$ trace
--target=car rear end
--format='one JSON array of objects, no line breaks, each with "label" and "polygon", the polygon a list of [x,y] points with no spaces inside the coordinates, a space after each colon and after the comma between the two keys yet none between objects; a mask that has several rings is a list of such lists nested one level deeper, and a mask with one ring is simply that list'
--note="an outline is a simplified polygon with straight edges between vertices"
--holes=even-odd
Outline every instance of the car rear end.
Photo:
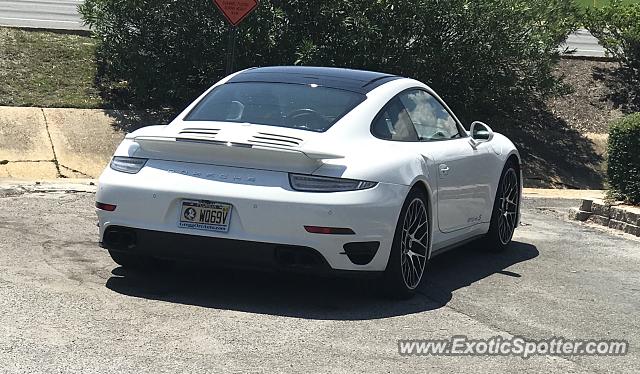
[{"label": "car rear end", "polygon": [[[291,97],[282,104],[282,95],[250,97],[241,97],[237,100],[213,98],[213,104],[203,109],[200,116],[185,116],[164,127],[148,127],[128,135],[116,152],[112,161],[100,178],[96,204],[99,220],[101,245],[115,253],[167,259],[209,261],[217,265],[327,272],[347,272],[378,273],[386,268],[398,215],[408,190],[407,186],[379,182],[332,178],[315,174],[325,160],[343,157],[332,151],[326,130],[359,103],[359,98],[341,108],[336,104],[346,100],[322,99],[331,95],[325,93],[308,102],[303,101],[293,106],[297,123],[278,123],[280,115],[267,106],[286,105],[298,99]],[[328,128],[322,128],[324,122],[297,108],[314,107],[320,113],[324,103],[329,108],[320,114],[327,119]],[[237,95],[237,88],[224,95]],[[199,113],[197,104],[190,113]],[[224,111],[222,118],[215,117]]]},{"label": "car rear end", "polygon": [[[402,187],[379,184],[367,190],[324,193],[296,191],[292,188],[289,173],[283,172],[149,159],[138,174],[126,174],[109,168],[100,178],[97,202],[114,206],[112,211],[98,209],[102,245],[108,249],[174,259],[212,259],[229,264],[266,266],[311,267],[320,270],[336,269],[343,270],[382,271],[386,265],[385,251],[378,249],[390,247],[397,214],[394,202],[407,191]],[[196,219],[184,214],[195,209]]]}]

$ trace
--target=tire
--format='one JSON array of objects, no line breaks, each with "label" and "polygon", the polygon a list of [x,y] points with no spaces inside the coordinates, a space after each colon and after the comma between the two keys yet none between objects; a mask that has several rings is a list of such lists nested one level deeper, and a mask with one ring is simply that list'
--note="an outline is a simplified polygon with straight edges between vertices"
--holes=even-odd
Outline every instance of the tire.
[{"label": "tire", "polygon": [[431,240],[431,231],[427,197],[421,190],[414,188],[410,192],[402,207],[396,228],[387,267],[382,278],[382,290],[386,296],[396,299],[407,299],[413,297],[422,280],[428,260],[429,248]]},{"label": "tire", "polygon": [[520,180],[516,165],[513,161],[509,161],[505,166],[501,174],[500,179],[494,203],[490,225],[490,228],[484,239],[485,249],[490,252],[502,252],[508,247],[513,237],[517,223],[521,196]]}]

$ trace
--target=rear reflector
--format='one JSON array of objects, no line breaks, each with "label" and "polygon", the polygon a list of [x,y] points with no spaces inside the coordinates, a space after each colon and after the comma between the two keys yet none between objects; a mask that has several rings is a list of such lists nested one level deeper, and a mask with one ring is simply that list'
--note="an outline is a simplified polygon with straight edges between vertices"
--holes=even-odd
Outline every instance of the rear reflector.
[{"label": "rear reflector", "polygon": [[101,202],[96,202],[96,208],[102,210],[111,212],[115,211],[117,206],[116,205],[100,203]]},{"label": "rear reflector", "polygon": [[337,235],[355,235],[355,233],[352,229],[348,228],[334,228],[330,227],[308,226],[304,226],[306,231],[310,233],[318,234]]}]

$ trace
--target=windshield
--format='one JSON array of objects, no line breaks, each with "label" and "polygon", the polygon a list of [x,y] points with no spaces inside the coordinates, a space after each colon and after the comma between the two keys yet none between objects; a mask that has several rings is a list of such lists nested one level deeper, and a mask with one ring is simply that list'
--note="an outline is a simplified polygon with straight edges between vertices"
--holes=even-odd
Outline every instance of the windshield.
[{"label": "windshield", "polygon": [[215,121],[247,123],[300,129],[318,132],[326,131],[341,118],[366,99],[365,95],[353,92],[314,85],[291,84],[285,83],[244,82],[240,83],[228,83],[215,88],[186,116],[185,121]]}]

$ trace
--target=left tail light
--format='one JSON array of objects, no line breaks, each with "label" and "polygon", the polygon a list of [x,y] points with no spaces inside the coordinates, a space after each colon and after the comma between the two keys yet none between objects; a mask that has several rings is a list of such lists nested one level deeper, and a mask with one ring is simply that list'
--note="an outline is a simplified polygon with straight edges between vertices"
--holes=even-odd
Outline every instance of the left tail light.
[{"label": "left tail light", "polygon": [[121,172],[131,174],[136,174],[146,165],[147,159],[136,158],[116,156],[112,160],[110,164],[111,169]]}]

